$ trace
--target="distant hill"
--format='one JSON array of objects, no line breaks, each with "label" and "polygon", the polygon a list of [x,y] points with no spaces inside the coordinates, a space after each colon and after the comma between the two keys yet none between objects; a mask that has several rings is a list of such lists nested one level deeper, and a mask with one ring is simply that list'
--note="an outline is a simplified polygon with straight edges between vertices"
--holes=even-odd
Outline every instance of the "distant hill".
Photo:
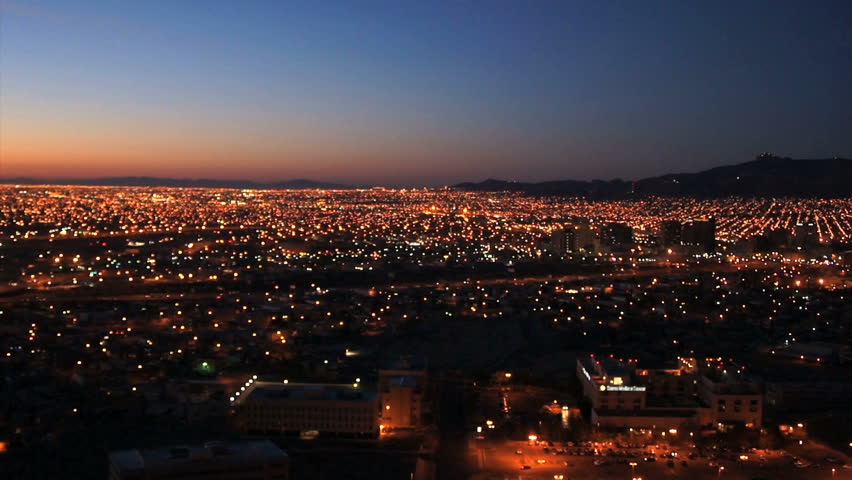
[{"label": "distant hill", "polygon": [[[714,197],[735,195],[752,196],[841,197],[852,196],[852,159],[827,159],[799,160],[763,154],[752,161],[736,165],[723,166],[695,173],[670,174],[633,181],[617,179],[608,181],[598,180],[587,181],[563,180],[532,183],[490,179],[477,183],[459,183],[452,188],[468,191],[505,191],[520,192],[532,195],[574,196],[603,199],[640,197],[649,195],[670,196]],[[244,180],[184,179],[129,176],[82,179],[51,179],[26,177],[0,178],[0,184],[18,184],[25,185],[48,184],[99,186],[117,186],[205,188],[233,188],[291,190],[312,189],[351,189],[353,186],[302,179],[297,179],[267,183]]]},{"label": "distant hill", "polygon": [[533,183],[517,182],[510,182],[503,180],[488,179],[483,182],[475,183],[461,183],[452,187],[461,190],[480,192],[492,192],[503,191],[527,193],[531,195],[561,195],[583,197],[610,197],[630,194],[631,184],[622,180],[594,180],[587,182],[580,180],[557,180],[546,182]]},{"label": "distant hill", "polygon": [[631,192],[631,183],[618,179],[610,181],[595,180],[591,181],[563,180],[534,183],[517,182],[489,179],[478,183],[465,183],[457,184],[453,188],[470,191],[504,191],[521,192],[536,195],[554,195],[600,197],[605,197],[625,195]]},{"label": "distant hill", "polygon": [[651,195],[672,196],[714,197],[735,195],[749,196],[843,197],[852,195],[852,159],[829,159],[797,160],[762,154],[752,161],[736,165],[718,167],[695,173],[671,174],[629,182],[618,179],[610,181],[586,181],[566,180],[535,183],[513,182],[490,179],[477,183],[463,183],[453,186],[458,189],[469,191],[510,191],[538,195],[580,196],[594,198],[622,198]]},{"label": "distant hill", "polygon": [[49,179],[25,177],[9,178],[0,178],[0,184],[20,184],[25,185],[48,184],[96,186],[127,186],[150,187],[204,188],[272,189],[289,190],[314,189],[350,189],[350,186],[303,179],[297,179],[267,183],[263,183],[245,180],[186,179],[181,179],[150,177],[108,177],[89,179]]}]

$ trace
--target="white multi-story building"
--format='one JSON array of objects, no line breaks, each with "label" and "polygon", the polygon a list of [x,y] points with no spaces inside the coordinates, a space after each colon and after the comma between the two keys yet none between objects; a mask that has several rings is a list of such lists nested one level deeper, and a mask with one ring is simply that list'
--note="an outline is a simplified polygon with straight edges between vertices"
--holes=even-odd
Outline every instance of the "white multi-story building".
[{"label": "white multi-story building", "polygon": [[376,393],[356,385],[320,384],[305,384],[270,382],[253,382],[233,403],[238,427],[247,432],[284,435],[312,433],[351,437],[376,437],[379,432],[379,405]]},{"label": "white multi-story building", "polygon": [[735,378],[727,378],[723,375],[716,374],[714,375],[701,375],[698,387],[698,393],[703,402],[711,408],[713,421],[717,423],[740,423],[749,428],[758,428],[762,427],[763,405],[763,394],[759,386],[751,382]]},{"label": "white multi-story building", "polygon": [[750,428],[758,428],[762,425],[763,395],[761,386],[739,374],[737,368],[725,369],[716,360],[706,359],[707,368],[702,370],[694,359],[680,359],[677,368],[659,369],[637,369],[635,362],[588,356],[577,359],[577,375],[584,393],[592,408],[592,422],[600,426],[618,428],[678,429],[684,427],[693,428],[738,423]]},{"label": "white multi-story building", "polygon": [[589,400],[594,410],[601,411],[617,410],[622,411],[637,411],[642,410],[646,407],[647,395],[647,387],[633,382],[633,368],[623,362],[607,358],[599,359],[590,356],[578,359],[577,364],[578,377],[581,383],[585,397]]}]

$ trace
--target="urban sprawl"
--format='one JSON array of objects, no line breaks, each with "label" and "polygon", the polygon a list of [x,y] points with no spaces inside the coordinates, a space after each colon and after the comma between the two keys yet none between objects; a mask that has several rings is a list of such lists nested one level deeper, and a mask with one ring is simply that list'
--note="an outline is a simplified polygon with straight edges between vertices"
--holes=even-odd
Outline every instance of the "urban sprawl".
[{"label": "urban sprawl", "polygon": [[653,198],[611,201],[439,189],[268,190],[0,185],[0,467],[14,478],[447,479],[852,479],[847,461],[852,453],[852,276],[852,199],[750,198]]}]

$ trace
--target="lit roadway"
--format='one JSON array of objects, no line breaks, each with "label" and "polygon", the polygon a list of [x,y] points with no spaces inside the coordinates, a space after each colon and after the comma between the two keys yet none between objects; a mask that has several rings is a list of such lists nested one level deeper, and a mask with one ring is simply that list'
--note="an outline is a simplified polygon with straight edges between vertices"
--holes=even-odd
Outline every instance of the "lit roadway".
[{"label": "lit roadway", "polygon": [[657,277],[668,278],[674,275],[688,275],[697,272],[734,272],[740,270],[747,270],[753,272],[761,270],[768,270],[772,267],[764,262],[750,261],[750,262],[693,264],[682,268],[671,266],[650,266],[639,268],[632,268],[621,271],[607,271],[595,274],[577,274],[561,275],[557,274],[543,275],[533,275],[518,277],[505,277],[477,279],[475,272],[471,272],[467,280],[438,280],[434,282],[387,282],[395,289],[433,287],[437,284],[443,287],[453,286],[457,287],[474,284],[478,286],[508,284],[520,285],[524,284],[550,282],[600,281],[618,278],[636,278]]},{"label": "lit roadway", "polygon": [[[618,278],[632,278],[663,277],[680,274],[689,274],[701,271],[710,272],[733,272],[748,266],[753,271],[760,269],[770,269],[767,265],[757,262],[744,263],[704,264],[691,265],[687,268],[650,266],[642,268],[594,274],[548,275],[537,275],[503,278],[494,278],[488,277],[477,279],[476,272],[471,272],[467,280],[439,280],[435,282],[387,282],[394,290],[434,287],[436,283],[444,287],[459,287],[475,284],[481,286],[507,284],[517,285],[548,282],[600,281]],[[110,276],[111,283],[96,286],[94,290],[109,288],[110,294],[96,293],[92,298],[103,300],[151,300],[162,296],[162,290],[167,287],[183,287],[187,290],[196,287],[217,285],[217,282],[209,280],[183,281],[166,280],[137,282],[116,281],[114,276]],[[50,291],[74,290],[73,295],[79,300],[81,295],[86,296],[93,289],[80,289],[80,285],[71,285],[70,280],[76,273],[64,273],[35,280],[28,280],[27,289],[22,289],[15,295],[0,298],[0,303],[16,302],[34,295],[41,295]],[[196,293],[191,297],[197,299],[216,296],[220,292],[212,291],[204,293]],[[374,281],[370,286],[376,286]],[[364,286],[359,284],[354,287]]]}]

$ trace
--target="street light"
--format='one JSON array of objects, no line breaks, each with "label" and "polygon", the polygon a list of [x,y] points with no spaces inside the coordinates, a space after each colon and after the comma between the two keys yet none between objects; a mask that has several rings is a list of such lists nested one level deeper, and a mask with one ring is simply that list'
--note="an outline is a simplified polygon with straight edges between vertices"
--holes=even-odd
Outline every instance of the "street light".
[{"label": "street light", "polygon": [[629,464],[631,467],[631,475],[633,476],[635,473],[635,467],[638,465],[637,462],[630,462]]},{"label": "street light", "polygon": [[721,474],[724,470],[724,466],[720,466],[717,472],[717,479],[720,478]]}]

